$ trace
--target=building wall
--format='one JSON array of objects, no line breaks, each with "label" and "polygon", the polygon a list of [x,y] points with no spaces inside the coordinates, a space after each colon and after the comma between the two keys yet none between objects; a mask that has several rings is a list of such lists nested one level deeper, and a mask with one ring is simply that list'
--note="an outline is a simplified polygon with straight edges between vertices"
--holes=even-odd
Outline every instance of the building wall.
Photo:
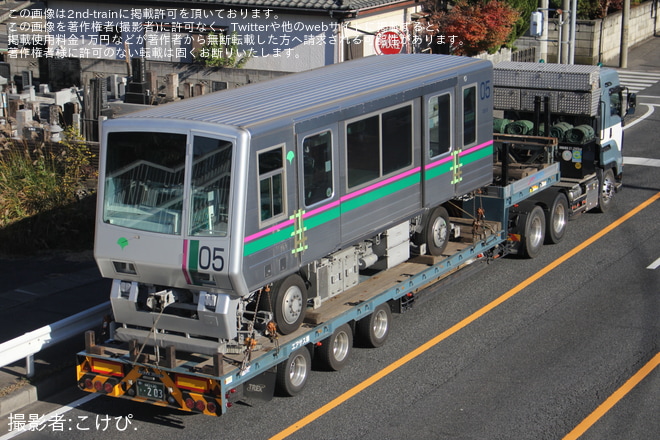
[{"label": "building wall", "polygon": [[[598,63],[609,64],[617,64],[620,52],[622,20],[622,11],[607,15],[604,19],[592,20],[577,20],[576,32],[575,64],[594,65]],[[657,1],[651,0],[631,8],[629,18],[628,34],[629,48],[633,47],[657,34],[660,30],[660,19],[658,15],[660,8]],[[548,55],[546,61],[556,63],[558,58],[558,41],[559,26],[557,20],[550,20],[548,28]],[[539,45],[539,40],[529,37],[524,37],[516,41],[516,47],[520,49]],[[563,45],[562,50],[568,51],[568,45]]]},{"label": "building wall", "polygon": [[[335,45],[319,43],[332,41],[335,35],[336,21],[329,16],[274,12],[269,10],[217,8],[213,7],[203,10],[197,5],[193,8],[155,8],[153,4],[138,6],[127,4],[60,1],[48,1],[48,6],[57,16],[47,18],[50,29],[49,33],[56,38],[54,49],[66,57],[101,59],[126,59],[126,53],[130,53],[130,58],[143,57],[150,60],[189,63],[193,60],[193,53],[198,52],[201,45],[200,35],[212,32],[218,35],[224,32],[228,35],[236,33],[240,53],[252,52],[254,56],[248,61],[246,68],[282,71],[299,71],[334,63],[336,59]],[[121,36],[120,42],[113,39],[116,34]],[[99,34],[105,34],[102,41]]]},{"label": "building wall", "polygon": [[[420,10],[420,5],[416,6],[377,14],[359,15],[342,26],[343,38],[346,42],[343,47],[345,53],[343,57],[344,60],[351,58],[351,54],[347,53],[352,51],[353,55],[364,56],[377,55],[376,42],[376,35],[379,31],[387,29],[396,29],[405,34],[407,26],[412,22],[411,15]],[[404,41],[405,45],[402,50],[402,53],[411,52],[408,41]],[[362,47],[351,50],[350,46],[357,43]]]},{"label": "building wall", "polygon": [[[342,23],[332,12],[302,13],[267,10],[211,7],[201,11],[199,4],[192,8],[157,8],[146,9],[125,4],[113,3],[74,2],[63,0],[48,1],[48,8],[53,11],[47,19],[50,35],[56,41],[51,46],[60,56],[106,60],[122,60],[128,52],[132,58],[143,57],[149,60],[189,64],[202,45],[200,35],[212,32],[217,36],[223,33],[229,35],[236,33],[239,54],[252,53],[245,67],[251,69],[290,72],[304,71],[345,60],[345,39],[363,36],[361,57],[374,54],[373,34],[384,27],[397,27],[404,30],[411,13],[419,9],[418,5],[393,11],[386,8],[378,12],[365,11],[349,23]],[[143,11],[154,11],[150,15]],[[121,41],[115,40],[120,35]]]}]

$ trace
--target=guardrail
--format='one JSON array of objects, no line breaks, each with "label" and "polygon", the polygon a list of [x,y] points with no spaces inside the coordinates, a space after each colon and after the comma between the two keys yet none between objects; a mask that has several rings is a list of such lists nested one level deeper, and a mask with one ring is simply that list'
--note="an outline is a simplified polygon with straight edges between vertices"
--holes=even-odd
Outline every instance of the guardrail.
[{"label": "guardrail", "polygon": [[13,363],[21,359],[26,359],[26,374],[28,378],[34,376],[34,355],[43,349],[51,346],[77,335],[81,335],[87,330],[101,325],[104,317],[110,313],[111,308],[109,301],[85,311],[30,332],[11,340],[0,344],[0,368]]}]

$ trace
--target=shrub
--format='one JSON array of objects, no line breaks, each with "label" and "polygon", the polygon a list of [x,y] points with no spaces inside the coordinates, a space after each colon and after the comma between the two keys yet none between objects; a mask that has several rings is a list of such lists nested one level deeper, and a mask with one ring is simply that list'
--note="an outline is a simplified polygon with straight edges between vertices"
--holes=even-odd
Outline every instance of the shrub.
[{"label": "shrub", "polygon": [[[15,142],[0,154],[0,250],[13,253],[31,253],[44,248],[72,248],[79,249],[90,248],[92,243],[88,232],[75,238],[84,229],[89,229],[93,239],[93,203],[88,200],[81,202],[95,191],[88,182],[97,176],[91,164],[92,154],[77,131],[68,128],[60,144],[39,144],[32,146],[26,143]],[[84,206],[86,211],[91,209],[92,214],[80,211]]]}]

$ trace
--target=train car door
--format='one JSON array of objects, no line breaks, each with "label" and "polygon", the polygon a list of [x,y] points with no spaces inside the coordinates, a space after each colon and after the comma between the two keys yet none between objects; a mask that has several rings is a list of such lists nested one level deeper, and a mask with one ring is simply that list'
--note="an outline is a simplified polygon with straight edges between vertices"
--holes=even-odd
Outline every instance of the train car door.
[{"label": "train car door", "polygon": [[492,90],[490,76],[482,75],[474,79],[465,75],[460,83],[460,101],[457,107],[457,127],[459,131],[457,138],[457,144],[453,152],[454,161],[453,182],[455,186],[456,196],[461,196],[491,182],[492,178],[493,153],[492,130]]},{"label": "train car door", "polygon": [[325,256],[339,246],[340,238],[340,202],[338,156],[338,131],[336,122],[322,127],[297,133],[299,204],[299,210],[294,213],[294,252],[304,256],[303,261],[311,261]]},{"label": "train car door", "polygon": [[454,127],[455,123],[454,109],[455,105],[453,87],[424,96],[424,136],[423,159],[424,169],[424,206],[431,207],[436,206],[454,197],[454,177],[455,159],[453,154],[455,141]]}]

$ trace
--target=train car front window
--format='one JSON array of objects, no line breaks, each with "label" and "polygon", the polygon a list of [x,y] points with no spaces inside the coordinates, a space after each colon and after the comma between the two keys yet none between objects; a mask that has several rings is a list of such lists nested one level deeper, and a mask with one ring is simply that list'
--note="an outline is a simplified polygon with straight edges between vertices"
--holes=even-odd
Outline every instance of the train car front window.
[{"label": "train car front window", "polygon": [[181,234],[186,147],[186,134],[143,132],[110,132],[107,139],[107,158],[105,171],[103,221],[107,223],[139,230],[169,234]]},{"label": "train car front window", "polygon": [[226,236],[227,232],[229,204],[229,195],[231,175],[232,142],[207,137],[195,136],[193,146],[192,187],[191,210],[192,216],[190,228],[190,234],[195,235]]}]

